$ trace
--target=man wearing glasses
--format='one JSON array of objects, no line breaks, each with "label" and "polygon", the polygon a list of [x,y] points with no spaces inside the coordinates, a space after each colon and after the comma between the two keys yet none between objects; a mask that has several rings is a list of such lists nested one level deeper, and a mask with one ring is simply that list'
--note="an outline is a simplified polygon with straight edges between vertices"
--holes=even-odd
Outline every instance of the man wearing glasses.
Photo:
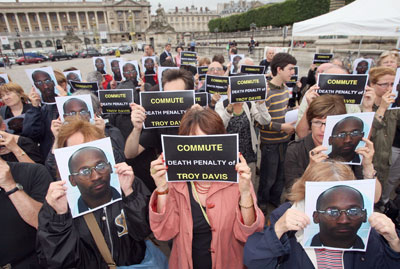
[{"label": "man wearing glasses", "polygon": [[134,82],[134,84],[137,84],[137,71],[135,66],[131,63],[126,63],[123,67],[123,75],[125,79],[126,80],[130,80]]},{"label": "man wearing glasses", "polygon": [[363,121],[359,118],[352,116],[350,116],[343,119],[336,123],[332,130],[332,134],[329,138],[329,145],[332,145],[332,152],[328,156],[333,159],[344,162],[356,163],[360,163],[360,158],[358,154],[356,154],[355,150],[362,139],[364,135],[363,129],[364,125]]},{"label": "man wearing glasses", "polygon": [[325,191],[318,197],[316,205],[316,211],[313,212],[313,219],[314,223],[319,224],[320,232],[312,238],[311,245],[315,247],[320,246],[348,249],[364,249],[365,246],[363,240],[357,234],[357,232],[361,226],[361,224],[367,221],[367,212],[364,208],[364,202],[362,194],[357,190],[352,187],[343,185],[335,186]]},{"label": "man wearing glasses", "polygon": [[110,184],[112,168],[104,152],[100,149],[96,147],[85,147],[79,149],[70,156],[68,163],[68,167],[70,172],[69,179],[72,186],[77,186],[81,194],[77,202],[78,212],[81,213],[98,207],[121,197],[120,193],[114,188]]},{"label": "man wearing glasses", "polygon": [[104,75],[105,73],[106,75],[105,69],[104,71],[105,65],[103,59],[100,58],[96,58],[95,61],[95,65],[96,71],[97,71]]},{"label": "man wearing glasses", "polygon": [[117,81],[121,81],[122,79],[120,71],[119,61],[117,60],[112,60],[110,64],[111,66],[112,71],[114,75],[114,80]]},{"label": "man wearing glasses", "polygon": [[55,99],[56,95],[55,90],[55,83],[52,79],[48,73],[40,70],[37,70],[32,73],[32,79],[36,88],[40,90],[42,101],[46,103],[55,103]]},{"label": "man wearing glasses", "polygon": [[77,98],[71,98],[66,101],[63,103],[64,118],[73,116],[78,115],[87,121],[90,121],[91,115],[88,108],[87,104],[82,100]]}]

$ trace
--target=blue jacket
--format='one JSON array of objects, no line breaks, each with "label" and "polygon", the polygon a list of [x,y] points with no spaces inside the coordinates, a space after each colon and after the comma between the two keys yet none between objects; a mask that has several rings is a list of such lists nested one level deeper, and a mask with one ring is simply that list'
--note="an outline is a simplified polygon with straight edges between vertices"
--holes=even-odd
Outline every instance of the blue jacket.
[{"label": "blue jacket", "polygon": [[[264,231],[256,233],[250,236],[245,244],[244,253],[244,263],[249,269],[258,268],[278,268],[282,269],[287,268],[299,268],[306,269],[314,267],[311,261],[301,245],[296,241],[295,232],[288,232],[278,239],[274,230],[274,225],[281,216],[285,213],[287,209],[291,207],[291,203],[285,203],[272,212],[270,219],[271,223],[270,227],[265,227]],[[346,251],[343,258],[344,262],[344,268],[348,269],[387,268],[400,268],[400,254],[391,249],[383,237],[378,234],[374,229],[371,229],[366,252],[352,251]]]}]

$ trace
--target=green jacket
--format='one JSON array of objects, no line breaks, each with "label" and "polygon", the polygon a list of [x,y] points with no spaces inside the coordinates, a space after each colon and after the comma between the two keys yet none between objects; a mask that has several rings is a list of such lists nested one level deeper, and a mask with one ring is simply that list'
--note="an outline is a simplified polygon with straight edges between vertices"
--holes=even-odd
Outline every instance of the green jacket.
[{"label": "green jacket", "polygon": [[[375,116],[372,126],[371,138],[370,139],[374,144],[375,153],[374,154],[373,161],[374,167],[377,172],[377,176],[383,187],[388,177],[389,171],[391,164],[391,160],[392,146],[396,130],[396,126],[400,123],[400,109],[395,109],[391,110],[386,110],[384,117],[380,123]],[[378,106],[374,105],[372,110],[377,112]]]}]

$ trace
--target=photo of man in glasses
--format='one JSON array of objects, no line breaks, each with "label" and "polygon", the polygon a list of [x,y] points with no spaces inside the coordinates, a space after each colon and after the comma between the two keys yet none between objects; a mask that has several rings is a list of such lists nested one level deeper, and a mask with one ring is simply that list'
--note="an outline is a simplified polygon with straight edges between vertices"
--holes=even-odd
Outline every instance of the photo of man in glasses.
[{"label": "photo of man in glasses", "polygon": [[335,248],[350,249],[364,249],[365,245],[361,237],[357,233],[363,223],[367,221],[367,211],[364,207],[364,201],[363,196],[360,191],[350,186],[342,185],[337,185],[326,190],[319,195],[316,204],[316,210],[314,211],[312,216],[313,222],[319,225],[319,232],[312,239],[310,246],[315,247],[323,246]]},{"label": "photo of man in glasses", "polygon": [[122,69],[123,75],[123,76],[127,82],[129,80],[133,81],[137,81],[137,73],[138,75],[136,68],[134,64],[130,63],[125,63],[127,64],[124,64]]},{"label": "photo of man in glasses", "polygon": [[111,70],[113,72],[113,76],[115,81],[121,81],[122,79],[121,75],[120,68],[119,60],[115,59],[110,62]]},{"label": "photo of man in glasses", "polygon": [[355,151],[358,145],[362,139],[364,135],[363,128],[364,130],[364,125],[363,121],[359,118],[354,116],[348,116],[336,123],[332,130],[332,134],[329,138],[329,143],[332,147],[332,151],[329,155],[328,154],[329,158],[348,163],[360,163],[360,157]]},{"label": "photo of man in glasses", "polygon": [[69,180],[72,186],[78,188],[81,195],[78,199],[75,209],[77,209],[77,214],[85,212],[91,209],[97,208],[121,197],[120,191],[110,185],[111,175],[113,171],[111,164],[103,150],[97,147],[92,146],[88,146],[76,150],[70,157],[68,161],[69,176]]},{"label": "photo of man in glasses", "polygon": [[64,114],[63,113],[64,118],[71,117],[78,115],[87,121],[90,121],[91,115],[91,114],[86,103],[82,100],[77,98],[71,98],[64,102],[63,108]]},{"label": "photo of man in glasses", "polygon": [[32,79],[35,87],[40,91],[41,95],[42,101],[46,103],[54,103],[55,101],[56,94],[55,90],[56,82],[51,78],[50,74],[44,71],[40,70],[37,70],[32,73]]}]

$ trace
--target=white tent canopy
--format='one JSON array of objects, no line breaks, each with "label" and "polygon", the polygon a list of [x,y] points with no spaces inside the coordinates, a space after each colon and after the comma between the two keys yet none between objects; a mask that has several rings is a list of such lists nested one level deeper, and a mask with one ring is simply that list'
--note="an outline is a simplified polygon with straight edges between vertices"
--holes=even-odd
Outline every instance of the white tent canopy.
[{"label": "white tent canopy", "polygon": [[292,38],[298,36],[312,36],[335,35],[362,36],[400,36],[400,0],[358,0],[337,10],[331,12],[311,19],[293,24],[292,34]]}]

